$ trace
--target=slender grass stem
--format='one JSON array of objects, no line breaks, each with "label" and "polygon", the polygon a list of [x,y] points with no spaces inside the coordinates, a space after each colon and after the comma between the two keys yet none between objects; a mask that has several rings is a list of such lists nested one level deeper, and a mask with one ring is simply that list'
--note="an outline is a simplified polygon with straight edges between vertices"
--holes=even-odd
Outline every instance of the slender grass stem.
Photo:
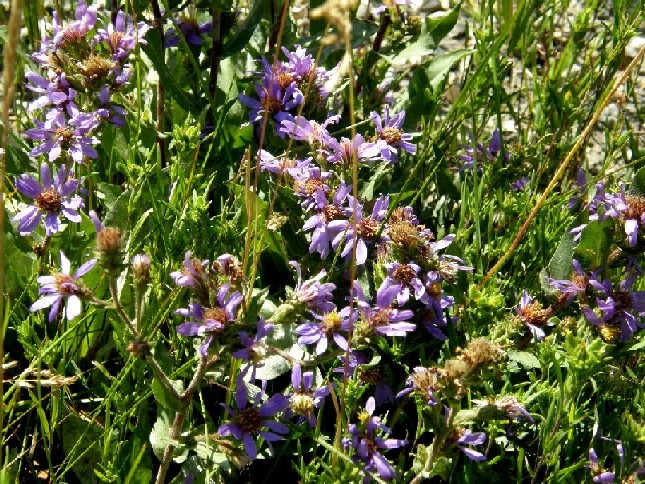
[{"label": "slender grass stem", "polygon": [[531,224],[546,201],[551,192],[566,172],[567,168],[587,138],[589,134],[600,118],[601,115],[617,91],[627,80],[635,68],[639,65],[641,60],[645,54],[645,46],[643,46],[621,75],[618,80],[605,96],[600,105],[595,111],[592,117],[576,140],[576,142],[556,171],[547,187],[538,200],[512,242],[508,250],[488,272],[477,286],[480,290],[490,279],[504,264],[516,250]]}]

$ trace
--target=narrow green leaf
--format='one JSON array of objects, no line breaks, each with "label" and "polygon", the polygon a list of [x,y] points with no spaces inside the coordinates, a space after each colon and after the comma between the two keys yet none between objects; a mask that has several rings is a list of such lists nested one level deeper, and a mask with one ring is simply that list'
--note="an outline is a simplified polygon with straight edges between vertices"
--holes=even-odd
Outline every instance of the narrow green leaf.
[{"label": "narrow green leaf", "polygon": [[255,0],[252,5],[248,15],[242,24],[239,30],[228,39],[224,41],[220,55],[222,59],[241,51],[246,45],[250,39],[259,24],[263,14],[263,7],[266,3],[262,0]]},{"label": "narrow green leaf", "polygon": [[159,77],[159,82],[162,82],[167,93],[171,97],[176,101],[181,108],[188,112],[200,112],[201,109],[194,99],[179,86],[175,80],[175,76],[170,72],[166,64],[162,47],[162,40],[160,34],[155,29],[151,29],[147,35],[147,44],[142,44],[142,49],[152,63]]}]

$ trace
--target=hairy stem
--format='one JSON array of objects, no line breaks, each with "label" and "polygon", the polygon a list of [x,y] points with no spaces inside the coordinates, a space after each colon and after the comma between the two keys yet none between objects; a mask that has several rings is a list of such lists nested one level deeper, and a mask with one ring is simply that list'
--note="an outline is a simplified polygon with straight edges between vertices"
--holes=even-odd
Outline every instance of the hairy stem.
[{"label": "hairy stem", "polygon": [[[181,407],[174,418],[170,433],[170,437],[171,441],[176,441],[179,439],[184,420],[193,395],[197,389],[199,384],[203,378],[209,366],[209,361],[207,357],[201,357],[196,372],[187,389],[180,395]],[[164,483],[168,469],[170,465],[175,448],[175,445],[171,443],[165,449],[155,482],[158,484]]]}]

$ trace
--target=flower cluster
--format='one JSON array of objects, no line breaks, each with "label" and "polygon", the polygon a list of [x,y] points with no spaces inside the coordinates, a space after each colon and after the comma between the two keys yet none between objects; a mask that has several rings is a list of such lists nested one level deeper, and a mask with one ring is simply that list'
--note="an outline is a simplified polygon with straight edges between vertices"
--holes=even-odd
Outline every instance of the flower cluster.
[{"label": "flower cluster", "polygon": [[200,353],[202,357],[207,357],[212,342],[215,334],[223,332],[235,321],[238,308],[243,299],[241,293],[233,288],[239,285],[241,270],[232,256],[228,254],[221,255],[211,267],[208,260],[193,259],[189,250],[184,256],[183,270],[173,272],[169,275],[179,287],[188,288],[197,300],[190,303],[188,307],[176,310],[176,314],[188,318],[188,321],[179,325],[176,331],[183,336],[202,338]]},{"label": "flower cluster", "polygon": [[262,79],[255,87],[257,98],[252,98],[242,94],[239,99],[251,109],[249,118],[252,123],[259,122],[267,115],[276,122],[276,133],[285,136],[282,130],[284,121],[293,121],[295,114],[300,112],[309,117],[321,109],[329,95],[324,86],[334,72],[321,67],[317,67],[312,56],[301,46],[296,45],[294,53],[283,47],[282,50],[288,61],[277,61],[273,64],[269,63],[266,59],[262,59],[263,68],[260,72]]},{"label": "flower cluster", "polygon": [[391,480],[395,478],[396,474],[391,464],[381,453],[385,451],[402,447],[407,444],[407,440],[383,438],[392,432],[381,421],[379,417],[373,415],[376,406],[374,397],[369,397],[364,410],[358,414],[359,423],[349,425],[349,436],[343,440],[343,446],[346,451],[352,450],[355,454],[353,458],[355,462],[363,462],[365,471],[370,472],[376,471],[383,480]]},{"label": "flower cluster", "polygon": [[114,23],[99,23],[96,6],[88,6],[84,0],[80,0],[77,5],[74,21],[63,24],[54,10],[52,33],[44,38],[39,50],[31,58],[42,68],[42,74],[28,70],[26,87],[36,95],[27,108],[28,113],[41,114],[43,119],[34,119],[35,127],[27,130],[26,136],[37,143],[28,155],[35,158],[45,155],[49,163],[60,162],[63,166],[58,167],[56,181],[52,179],[52,168],[44,162],[40,166],[41,183],[26,173],[16,180],[16,186],[21,193],[34,200],[34,204],[14,217],[21,235],[31,234],[44,218],[46,235],[50,236],[62,230],[60,223],[60,215],[73,222],[81,222],[78,209],[83,207],[82,198],[76,194],[80,187],[80,180],[70,178],[72,163],[84,163],[87,158],[98,158],[96,133],[101,124],[107,122],[121,127],[124,123],[125,109],[113,100],[129,82],[131,66],[127,61],[130,53],[138,43],[145,43],[144,36],[149,27],[143,21],[136,24],[121,10],[117,14]]}]

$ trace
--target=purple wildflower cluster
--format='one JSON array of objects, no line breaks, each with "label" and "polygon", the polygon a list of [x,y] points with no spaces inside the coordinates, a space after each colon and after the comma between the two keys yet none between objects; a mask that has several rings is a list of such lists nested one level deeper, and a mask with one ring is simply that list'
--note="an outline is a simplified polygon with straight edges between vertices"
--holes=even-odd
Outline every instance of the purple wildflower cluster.
[{"label": "purple wildflower cluster", "polygon": [[127,61],[130,53],[138,43],[145,43],[144,36],[149,27],[143,21],[136,24],[122,11],[118,12],[114,23],[99,23],[96,6],[88,6],[84,0],[80,0],[77,5],[74,22],[63,23],[54,10],[51,35],[45,37],[38,52],[31,57],[42,68],[42,74],[28,70],[26,87],[37,96],[28,107],[28,112],[42,115],[42,119],[33,120],[36,127],[26,130],[26,136],[37,143],[28,155],[35,158],[46,155],[48,163],[60,163],[55,181],[52,177],[53,168],[44,162],[40,165],[41,183],[27,173],[16,180],[16,186],[23,195],[34,200],[34,204],[16,215],[13,220],[18,223],[20,235],[29,235],[44,220],[46,235],[50,236],[62,230],[59,215],[76,224],[81,221],[78,211],[84,204],[78,193],[80,181],[70,177],[73,163],[84,163],[87,158],[95,159],[99,155],[94,147],[98,142],[95,134],[102,123],[108,122],[118,127],[124,124],[125,109],[114,100],[118,92],[123,90],[129,81],[131,66]]},{"label": "purple wildflower cluster", "polygon": [[288,61],[276,61],[273,65],[264,58],[262,60],[263,69],[258,73],[263,77],[255,87],[257,98],[253,98],[242,94],[239,99],[251,109],[249,117],[251,123],[261,122],[265,115],[276,122],[276,132],[284,138],[283,125],[285,121],[293,122],[294,116],[297,112],[303,112],[308,115],[312,114],[324,107],[325,102],[329,96],[325,86],[335,71],[316,66],[313,58],[301,45],[296,45],[293,53],[283,47],[282,50]]},{"label": "purple wildflower cluster", "polygon": [[[572,271],[569,279],[547,278],[548,283],[558,294],[557,301],[545,308],[524,290],[515,310],[520,319],[538,340],[544,339],[546,323],[556,313],[575,302],[587,321],[596,327],[603,338],[609,342],[630,340],[637,331],[645,326],[641,321],[645,313],[645,291],[632,290],[637,280],[642,274],[642,270],[635,256],[639,245],[639,228],[645,220],[645,198],[635,194],[628,194],[623,183],[618,194],[607,193],[603,182],[597,182],[587,196],[574,197],[569,203],[569,209],[580,207],[584,209],[590,223],[614,221],[614,233],[619,234],[609,243],[616,243],[615,253],[624,255],[614,262],[602,261],[602,267],[596,267],[591,271],[585,269],[580,260],[572,259]],[[580,242],[588,223],[584,223],[571,230],[574,242]],[[587,184],[586,174],[579,169],[577,177],[577,186],[582,192]]]},{"label": "purple wildflower cluster", "polygon": [[584,271],[579,261],[574,259],[571,280],[548,280],[552,286],[565,296],[565,300],[567,304],[577,300],[586,319],[595,326],[599,328],[600,333],[609,341],[619,340],[628,341],[638,329],[645,327],[641,321],[641,317],[645,314],[645,291],[634,291],[632,288],[638,276],[642,275],[642,270],[635,260],[631,259],[626,269],[625,277],[615,286],[609,279],[601,278],[599,270],[588,273]]},{"label": "purple wildflower cluster", "polygon": [[359,423],[349,425],[349,436],[343,440],[343,446],[347,451],[351,450],[354,454],[354,462],[364,464],[365,471],[370,472],[376,471],[383,480],[392,480],[397,476],[390,462],[381,453],[385,451],[402,447],[407,444],[407,440],[385,438],[392,432],[382,422],[380,418],[373,415],[376,406],[374,397],[369,397],[364,410],[358,414]]},{"label": "purple wildflower cluster", "polygon": [[[593,189],[584,200],[582,196],[576,196],[569,201],[569,209],[580,205],[587,211],[589,221],[614,220],[621,228],[625,235],[626,247],[635,248],[639,241],[639,227],[642,228],[645,223],[645,197],[635,193],[628,193],[624,184],[620,183],[620,189],[618,193],[607,193],[603,181],[595,182]],[[582,192],[587,184],[587,178],[583,170],[578,170],[577,183],[578,189]],[[575,227],[571,231],[576,241],[580,239],[582,232],[588,224],[584,223]]]},{"label": "purple wildflower cluster", "polygon": [[459,156],[459,158],[463,163],[461,171],[472,169],[476,167],[478,172],[482,172],[483,168],[483,161],[491,162],[497,159],[501,154],[506,161],[508,161],[511,155],[507,152],[501,153],[502,147],[501,132],[497,129],[495,129],[492,135],[489,143],[487,147],[484,147],[481,143],[477,143],[475,148],[471,145],[465,145],[460,146],[465,150],[466,153]]},{"label": "purple wildflower cluster", "polygon": [[200,353],[203,358],[207,357],[215,335],[223,332],[236,320],[238,308],[242,301],[242,294],[235,289],[241,281],[241,270],[233,257],[227,253],[218,257],[214,264],[210,266],[208,260],[193,259],[189,250],[185,255],[182,270],[173,272],[169,275],[179,287],[188,288],[196,300],[190,303],[188,307],[176,310],[177,314],[189,320],[179,325],[176,331],[183,336],[201,338]]},{"label": "purple wildflower cluster", "polygon": [[596,451],[593,447],[589,449],[589,464],[585,466],[590,470],[593,482],[604,483],[615,483],[619,476],[618,469],[622,470],[623,480],[618,479],[618,482],[635,482],[645,476],[645,461],[635,461],[631,466],[625,466],[625,450],[622,441],[605,437],[601,437],[602,440],[614,443],[618,460],[619,466],[615,466],[615,470],[609,470],[603,467]]}]

